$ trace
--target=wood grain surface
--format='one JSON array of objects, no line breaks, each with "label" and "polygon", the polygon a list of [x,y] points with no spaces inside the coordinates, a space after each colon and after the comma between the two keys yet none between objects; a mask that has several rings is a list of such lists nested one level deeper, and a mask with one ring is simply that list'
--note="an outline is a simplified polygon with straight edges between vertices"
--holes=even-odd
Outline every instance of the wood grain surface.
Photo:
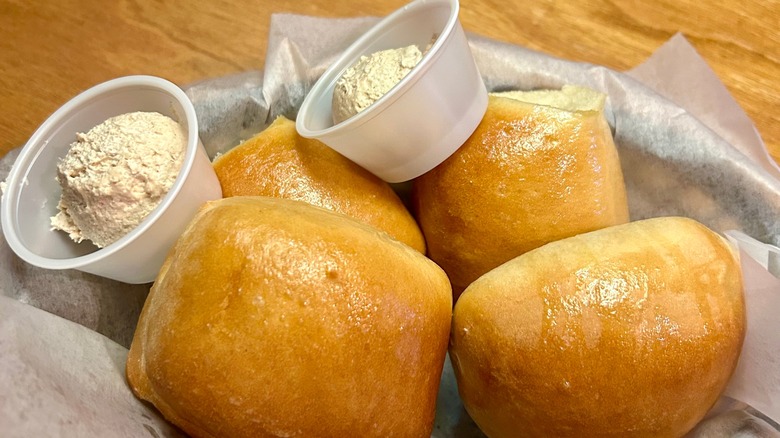
[{"label": "wood grain surface", "polygon": [[[201,2],[178,0],[70,0],[54,1],[0,0],[0,156],[23,143],[54,110],[84,89],[116,77],[131,74],[159,75],[181,85],[204,79],[263,67],[271,14],[285,12],[329,17],[384,16],[408,2],[404,0],[213,0]],[[780,32],[780,0],[662,0],[654,1],[632,0],[537,1],[462,0],[460,18],[466,31],[542,51],[562,58],[599,64],[622,71],[640,63],[676,32],[682,32],[710,65],[752,119],[775,159],[780,158]]]}]

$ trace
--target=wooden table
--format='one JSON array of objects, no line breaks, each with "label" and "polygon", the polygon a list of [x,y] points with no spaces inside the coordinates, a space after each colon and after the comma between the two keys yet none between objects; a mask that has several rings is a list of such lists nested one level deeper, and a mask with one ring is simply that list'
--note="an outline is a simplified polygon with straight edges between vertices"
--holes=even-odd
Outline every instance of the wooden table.
[{"label": "wooden table", "polygon": [[[383,16],[405,4],[407,0],[212,0],[200,2],[185,0],[70,0],[54,1],[0,0],[0,156],[23,143],[54,110],[79,92],[105,80],[129,74],[156,74],[181,85],[198,80],[253,69],[263,69],[271,13],[286,12],[332,17],[371,15]],[[494,0],[462,0],[460,17],[465,30],[542,51],[564,58],[595,63],[623,71],[640,63],[676,32],[682,31],[711,66],[753,120],[772,154],[780,159],[780,32],[780,0],[663,0],[648,2],[637,0],[587,0],[579,2],[559,0],[512,1]]]}]

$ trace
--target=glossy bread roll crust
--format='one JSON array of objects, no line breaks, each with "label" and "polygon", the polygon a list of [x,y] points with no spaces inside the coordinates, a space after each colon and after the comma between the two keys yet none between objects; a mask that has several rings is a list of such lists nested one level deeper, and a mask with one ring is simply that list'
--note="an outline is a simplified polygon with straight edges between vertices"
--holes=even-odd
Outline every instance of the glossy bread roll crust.
[{"label": "glossy bread roll crust", "polygon": [[237,146],[214,161],[214,168],[221,184],[224,197],[239,196],[266,196],[298,200],[352,217],[380,229],[424,254],[426,249],[422,233],[414,219],[389,184],[364,169],[317,140],[304,138],[298,135],[293,121],[280,116],[267,128],[252,138]]},{"label": "glossy bread roll crust", "polygon": [[127,378],[135,395],[154,404],[165,417],[191,435],[200,437],[343,436],[430,436],[440,376],[447,347],[451,316],[451,291],[445,273],[423,255],[371,227],[340,215],[296,201],[262,197],[236,197],[208,203],[198,214],[170,253],[145,303],[127,361]]},{"label": "glossy bread roll crust", "polygon": [[[479,126],[465,144],[443,163],[414,181],[414,203],[417,217],[426,239],[429,256],[447,272],[457,293],[485,272],[518,255],[552,241],[628,221],[628,211],[622,172],[609,127],[602,114],[603,95],[590,90],[574,89],[573,93],[567,90],[547,93],[547,99],[532,95],[537,100],[562,105],[561,101],[573,100],[572,111],[551,106],[523,102],[513,98],[490,96],[487,112]],[[576,101],[579,95],[585,95],[584,104]]]},{"label": "glossy bread roll crust", "polygon": [[489,272],[466,289],[455,306],[450,352],[462,400],[477,424],[489,437],[628,437],[679,438],[695,426],[719,397],[737,364],[746,326],[741,269],[735,253],[723,238],[691,219],[663,218],[630,223],[585,234],[548,244],[514,259]]}]

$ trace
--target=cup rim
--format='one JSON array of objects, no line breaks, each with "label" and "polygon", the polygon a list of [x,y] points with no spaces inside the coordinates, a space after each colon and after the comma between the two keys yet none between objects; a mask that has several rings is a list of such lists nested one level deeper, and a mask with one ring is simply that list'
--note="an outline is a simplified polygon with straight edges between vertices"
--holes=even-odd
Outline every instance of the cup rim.
[{"label": "cup rim", "polygon": [[[193,166],[199,145],[198,124],[194,106],[182,89],[168,80],[158,77],[146,75],[133,75],[113,79],[94,86],[82,92],[67,102],[46,119],[28,140],[14,163],[6,180],[7,184],[6,192],[3,196],[1,220],[3,233],[9,245],[19,257],[34,265],[50,269],[77,269],[107,258],[126,248],[156,223],[175,200]],[[179,103],[183,111],[183,116],[187,123],[187,143],[181,168],[173,184],[161,201],[134,229],[113,243],[84,255],[68,258],[52,258],[43,256],[30,250],[17,235],[15,223],[20,196],[20,187],[24,176],[39,153],[46,145],[46,137],[64,121],[91,101],[101,95],[115,92],[134,87],[142,87],[160,90],[168,94]]]},{"label": "cup rim", "polygon": [[[382,19],[350,45],[323,73],[306,96],[299,109],[296,121],[296,129],[301,136],[309,138],[319,138],[336,134],[342,131],[356,128],[370,121],[410,89],[441,55],[441,48],[450,37],[458,24],[459,0],[415,0]],[[315,102],[321,101],[345,70],[354,64],[368,45],[382,38],[385,30],[398,20],[415,13],[420,9],[439,5],[448,5],[450,9],[447,21],[431,47],[415,67],[386,93],[364,110],[339,123],[330,125],[323,129],[311,129],[307,119]]]}]

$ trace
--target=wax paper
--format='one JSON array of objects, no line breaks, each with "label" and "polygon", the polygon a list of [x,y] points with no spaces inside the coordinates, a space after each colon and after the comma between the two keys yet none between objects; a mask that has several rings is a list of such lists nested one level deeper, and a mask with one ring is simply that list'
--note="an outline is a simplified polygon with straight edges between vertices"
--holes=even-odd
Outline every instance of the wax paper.
[{"label": "wax paper", "polygon": [[[780,282],[770,272],[780,238],[780,188],[776,166],[770,161],[753,126],[719,80],[681,34],[672,38],[643,64],[627,74],[594,65],[566,61],[520,47],[469,34],[469,41],[488,90],[556,88],[566,84],[581,84],[608,93],[606,116],[614,131],[627,186],[632,220],[665,215],[690,216],[731,237],[742,247],[747,289],[748,333],[740,363],[725,396],[690,436],[778,436],[776,420],[780,419],[780,354],[777,350],[780,325],[772,316],[780,309]],[[47,271],[27,265],[13,254],[4,239],[0,239],[0,389],[0,422],[4,436],[175,436],[178,432],[164,422],[153,408],[133,398],[124,380],[124,360],[140,310],[150,285],[127,285],[75,271]],[[377,20],[373,18],[331,19],[281,14],[272,16],[265,69],[184,85],[198,113],[201,139],[212,158],[257,133],[280,114],[293,119],[306,93],[336,56]],[[447,361],[441,382],[434,437],[482,437],[460,404],[451,366]],[[0,161],[0,181],[6,176],[18,152],[14,150]]]}]

